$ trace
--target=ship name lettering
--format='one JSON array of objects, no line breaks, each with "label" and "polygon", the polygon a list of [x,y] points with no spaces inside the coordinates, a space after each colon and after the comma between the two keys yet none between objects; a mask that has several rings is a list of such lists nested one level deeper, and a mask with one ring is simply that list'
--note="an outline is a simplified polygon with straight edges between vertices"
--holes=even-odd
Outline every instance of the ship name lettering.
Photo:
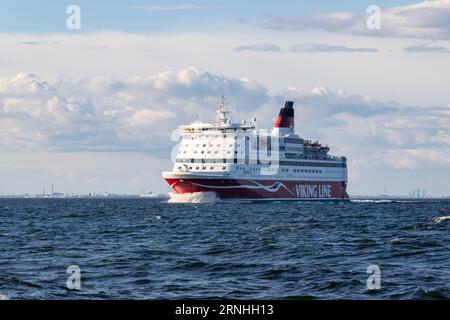
[{"label": "ship name lettering", "polygon": [[327,185],[307,184],[298,184],[295,186],[296,196],[299,198],[330,198],[331,196],[331,185]]}]

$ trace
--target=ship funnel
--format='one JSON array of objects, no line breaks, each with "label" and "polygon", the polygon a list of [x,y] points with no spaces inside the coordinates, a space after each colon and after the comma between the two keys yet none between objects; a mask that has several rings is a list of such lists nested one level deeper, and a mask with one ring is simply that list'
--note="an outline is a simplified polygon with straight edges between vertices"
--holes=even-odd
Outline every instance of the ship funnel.
[{"label": "ship funnel", "polygon": [[293,101],[286,101],[284,106],[280,111],[275,123],[275,128],[289,128],[293,130],[294,128],[294,111],[293,107],[294,103]]}]

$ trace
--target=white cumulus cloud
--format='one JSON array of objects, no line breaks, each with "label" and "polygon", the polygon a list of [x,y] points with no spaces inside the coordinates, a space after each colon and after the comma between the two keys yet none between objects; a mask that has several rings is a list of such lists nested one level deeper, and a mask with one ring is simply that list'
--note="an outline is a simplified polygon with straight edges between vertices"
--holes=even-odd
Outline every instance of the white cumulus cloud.
[{"label": "white cumulus cloud", "polygon": [[[409,107],[393,102],[383,102],[370,97],[351,94],[344,91],[333,91],[324,87],[315,87],[309,90],[290,88],[282,92],[273,92],[249,79],[236,79],[190,67],[177,72],[169,71],[147,76],[135,76],[122,79],[100,77],[72,80],[62,77],[53,83],[48,83],[35,74],[21,73],[10,78],[4,77],[0,79],[0,150],[7,151],[25,150],[150,152],[156,155],[169,155],[174,142],[170,140],[171,134],[179,125],[189,123],[197,113],[202,120],[213,119],[216,105],[221,95],[229,96],[235,120],[249,119],[256,116],[260,128],[270,128],[284,100],[289,99],[295,100],[296,123],[299,134],[308,139],[319,139],[331,145],[333,153],[346,154],[356,164],[368,163],[392,166],[388,158],[381,162],[377,160],[381,151],[390,154],[404,150],[401,163],[413,166],[430,161],[447,165],[441,152],[450,148],[450,108],[445,106],[431,108]],[[429,151],[426,156],[420,154]]]}]

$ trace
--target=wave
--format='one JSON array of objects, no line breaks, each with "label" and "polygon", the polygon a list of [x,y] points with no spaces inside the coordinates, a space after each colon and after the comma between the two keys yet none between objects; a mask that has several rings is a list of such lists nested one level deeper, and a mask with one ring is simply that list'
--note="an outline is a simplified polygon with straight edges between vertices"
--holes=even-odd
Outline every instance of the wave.
[{"label": "wave", "polygon": [[157,221],[161,220],[161,216],[159,215],[151,215],[153,216],[149,216],[145,218],[144,217],[144,221]]},{"label": "wave", "polygon": [[270,226],[268,227],[260,227],[255,230],[258,232],[293,232],[297,231],[297,228],[295,227],[290,226],[284,227],[274,226]]},{"label": "wave", "polygon": [[395,200],[379,199],[351,199],[351,202],[360,203],[385,203],[400,202]]},{"label": "wave", "polygon": [[215,192],[202,192],[190,193],[182,194],[174,193],[170,192],[169,194],[170,198],[169,197],[168,203],[215,203],[220,200]]},{"label": "wave", "polygon": [[140,195],[140,198],[155,199],[168,199],[169,197],[169,195],[167,194],[147,194],[143,195]]},{"label": "wave", "polygon": [[392,244],[399,244],[403,242],[400,238],[394,238],[389,240],[388,239],[387,243]]},{"label": "wave", "polygon": [[448,216],[441,216],[435,217],[431,220],[434,221],[432,222],[439,223],[450,220],[450,215],[446,215]]}]

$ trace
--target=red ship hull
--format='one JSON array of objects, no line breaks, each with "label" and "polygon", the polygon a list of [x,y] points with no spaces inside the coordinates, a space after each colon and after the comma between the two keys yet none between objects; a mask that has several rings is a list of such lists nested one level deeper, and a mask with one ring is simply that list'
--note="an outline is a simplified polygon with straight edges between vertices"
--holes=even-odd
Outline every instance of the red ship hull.
[{"label": "red ship hull", "polygon": [[346,191],[346,181],[310,181],[274,180],[219,178],[168,178],[164,178],[168,183],[177,193],[181,194],[201,192],[214,192],[222,199],[240,199],[263,200],[347,200],[350,198]]}]

